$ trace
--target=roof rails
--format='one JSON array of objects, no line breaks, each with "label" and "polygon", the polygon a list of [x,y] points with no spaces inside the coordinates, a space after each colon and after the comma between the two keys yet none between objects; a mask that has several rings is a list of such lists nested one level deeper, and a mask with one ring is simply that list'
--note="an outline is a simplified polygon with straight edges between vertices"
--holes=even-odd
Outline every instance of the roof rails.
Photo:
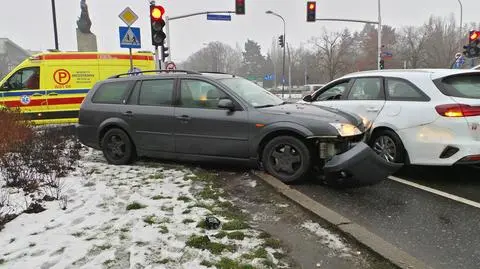
[{"label": "roof rails", "polygon": [[166,70],[162,69],[164,70],[154,70],[140,71],[136,72],[124,73],[116,75],[109,77],[109,79],[118,78],[119,78],[122,76],[129,76],[142,74],[147,73],[183,73],[190,74],[201,75],[201,73],[193,71],[185,70]]}]

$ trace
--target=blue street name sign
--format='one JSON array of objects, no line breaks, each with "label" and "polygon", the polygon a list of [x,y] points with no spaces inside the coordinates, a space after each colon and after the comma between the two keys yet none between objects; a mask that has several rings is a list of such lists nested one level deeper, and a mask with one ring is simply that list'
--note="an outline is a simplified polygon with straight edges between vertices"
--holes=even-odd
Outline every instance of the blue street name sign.
[{"label": "blue street name sign", "polygon": [[224,21],[231,21],[231,15],[227,15],[211,14],[207,14],[207,20],[211,20]]},{"label": "blue street name sign", "polygon": [[123,48],[137,49],[141,48],[141,41],[140,28],[134,27],[128,27],[120,26],[119,29],[120,47]]}]

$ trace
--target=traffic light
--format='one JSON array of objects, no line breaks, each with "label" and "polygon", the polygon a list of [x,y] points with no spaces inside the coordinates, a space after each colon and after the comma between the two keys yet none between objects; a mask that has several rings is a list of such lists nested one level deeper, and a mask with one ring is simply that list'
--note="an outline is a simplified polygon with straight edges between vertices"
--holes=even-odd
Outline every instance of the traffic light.
[{"label": "traffic light", "polygon": [[245,0],[235,0],[235,14],[240,15],[245,15]]},{"label": "traffic light", "polygon": [[310,1],[308,2],[307,3],[307,22],[315,22],[316,18],[316,2],[314,1]]},{"label": "traffic light", "polygon": [[285,44],[284,43],[284,36],[282,35],[280,35],[278,39],[279,41],[279,46],[283,48]]},{"label": "traffic light", "polygon": [[480,57],[480,31],[472,30],[469,33],[468,44],[462,48],[464,48],[463,54],[468,58],[471,58]]},{"label": "traffic light", "polygon": [[383,59],[381,59],[380,62],[380,69],[383,70],[385,68],[384,63],[385,63]]},{"label": "traffic light", "polygon": [[169,48],[164,46],[161,47],[162,51],[162,62],[165,62],[165,60],[169,55],[169,51],[168,53]]},{"label": "traffic light", "polygon": [[150,10],[151,31],[152,41],[152,45],[157,46],[162,46],[166,37],[166,35],[163,29],[165,25],[165,20],[164,22],[163,16],[165,12],[164,8],[161,6],[150,5]]}]

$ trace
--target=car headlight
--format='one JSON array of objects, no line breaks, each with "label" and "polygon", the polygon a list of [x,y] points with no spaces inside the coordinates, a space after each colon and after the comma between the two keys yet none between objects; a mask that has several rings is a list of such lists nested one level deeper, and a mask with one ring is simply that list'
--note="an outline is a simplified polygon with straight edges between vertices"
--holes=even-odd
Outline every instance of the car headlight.
[{"label": "car headlight", "polygon": [[363,133],[355,126],[351,124],[345,123],[330,123],[330,125],[334,127],[338,132],[340,136],[345,137],[359,135]]}]

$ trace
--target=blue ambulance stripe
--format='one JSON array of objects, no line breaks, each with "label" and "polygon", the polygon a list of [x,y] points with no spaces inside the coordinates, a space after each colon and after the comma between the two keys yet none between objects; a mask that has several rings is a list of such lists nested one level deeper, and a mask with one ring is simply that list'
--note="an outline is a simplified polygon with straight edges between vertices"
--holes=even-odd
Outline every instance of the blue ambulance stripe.
[{"label": "blue ambulance stripe", "polygon": [[[7,92],[3,92],[3,97],[11,97],[27,95],[32,95],[36,93],[45,94],[46,90],[34,90],[32,91],[21,91]],[[89,89],[76,89],[68,90],[52,89],[47,91],[54,92],[60,95],[65,94],[84,94],[88,93]]]}]

